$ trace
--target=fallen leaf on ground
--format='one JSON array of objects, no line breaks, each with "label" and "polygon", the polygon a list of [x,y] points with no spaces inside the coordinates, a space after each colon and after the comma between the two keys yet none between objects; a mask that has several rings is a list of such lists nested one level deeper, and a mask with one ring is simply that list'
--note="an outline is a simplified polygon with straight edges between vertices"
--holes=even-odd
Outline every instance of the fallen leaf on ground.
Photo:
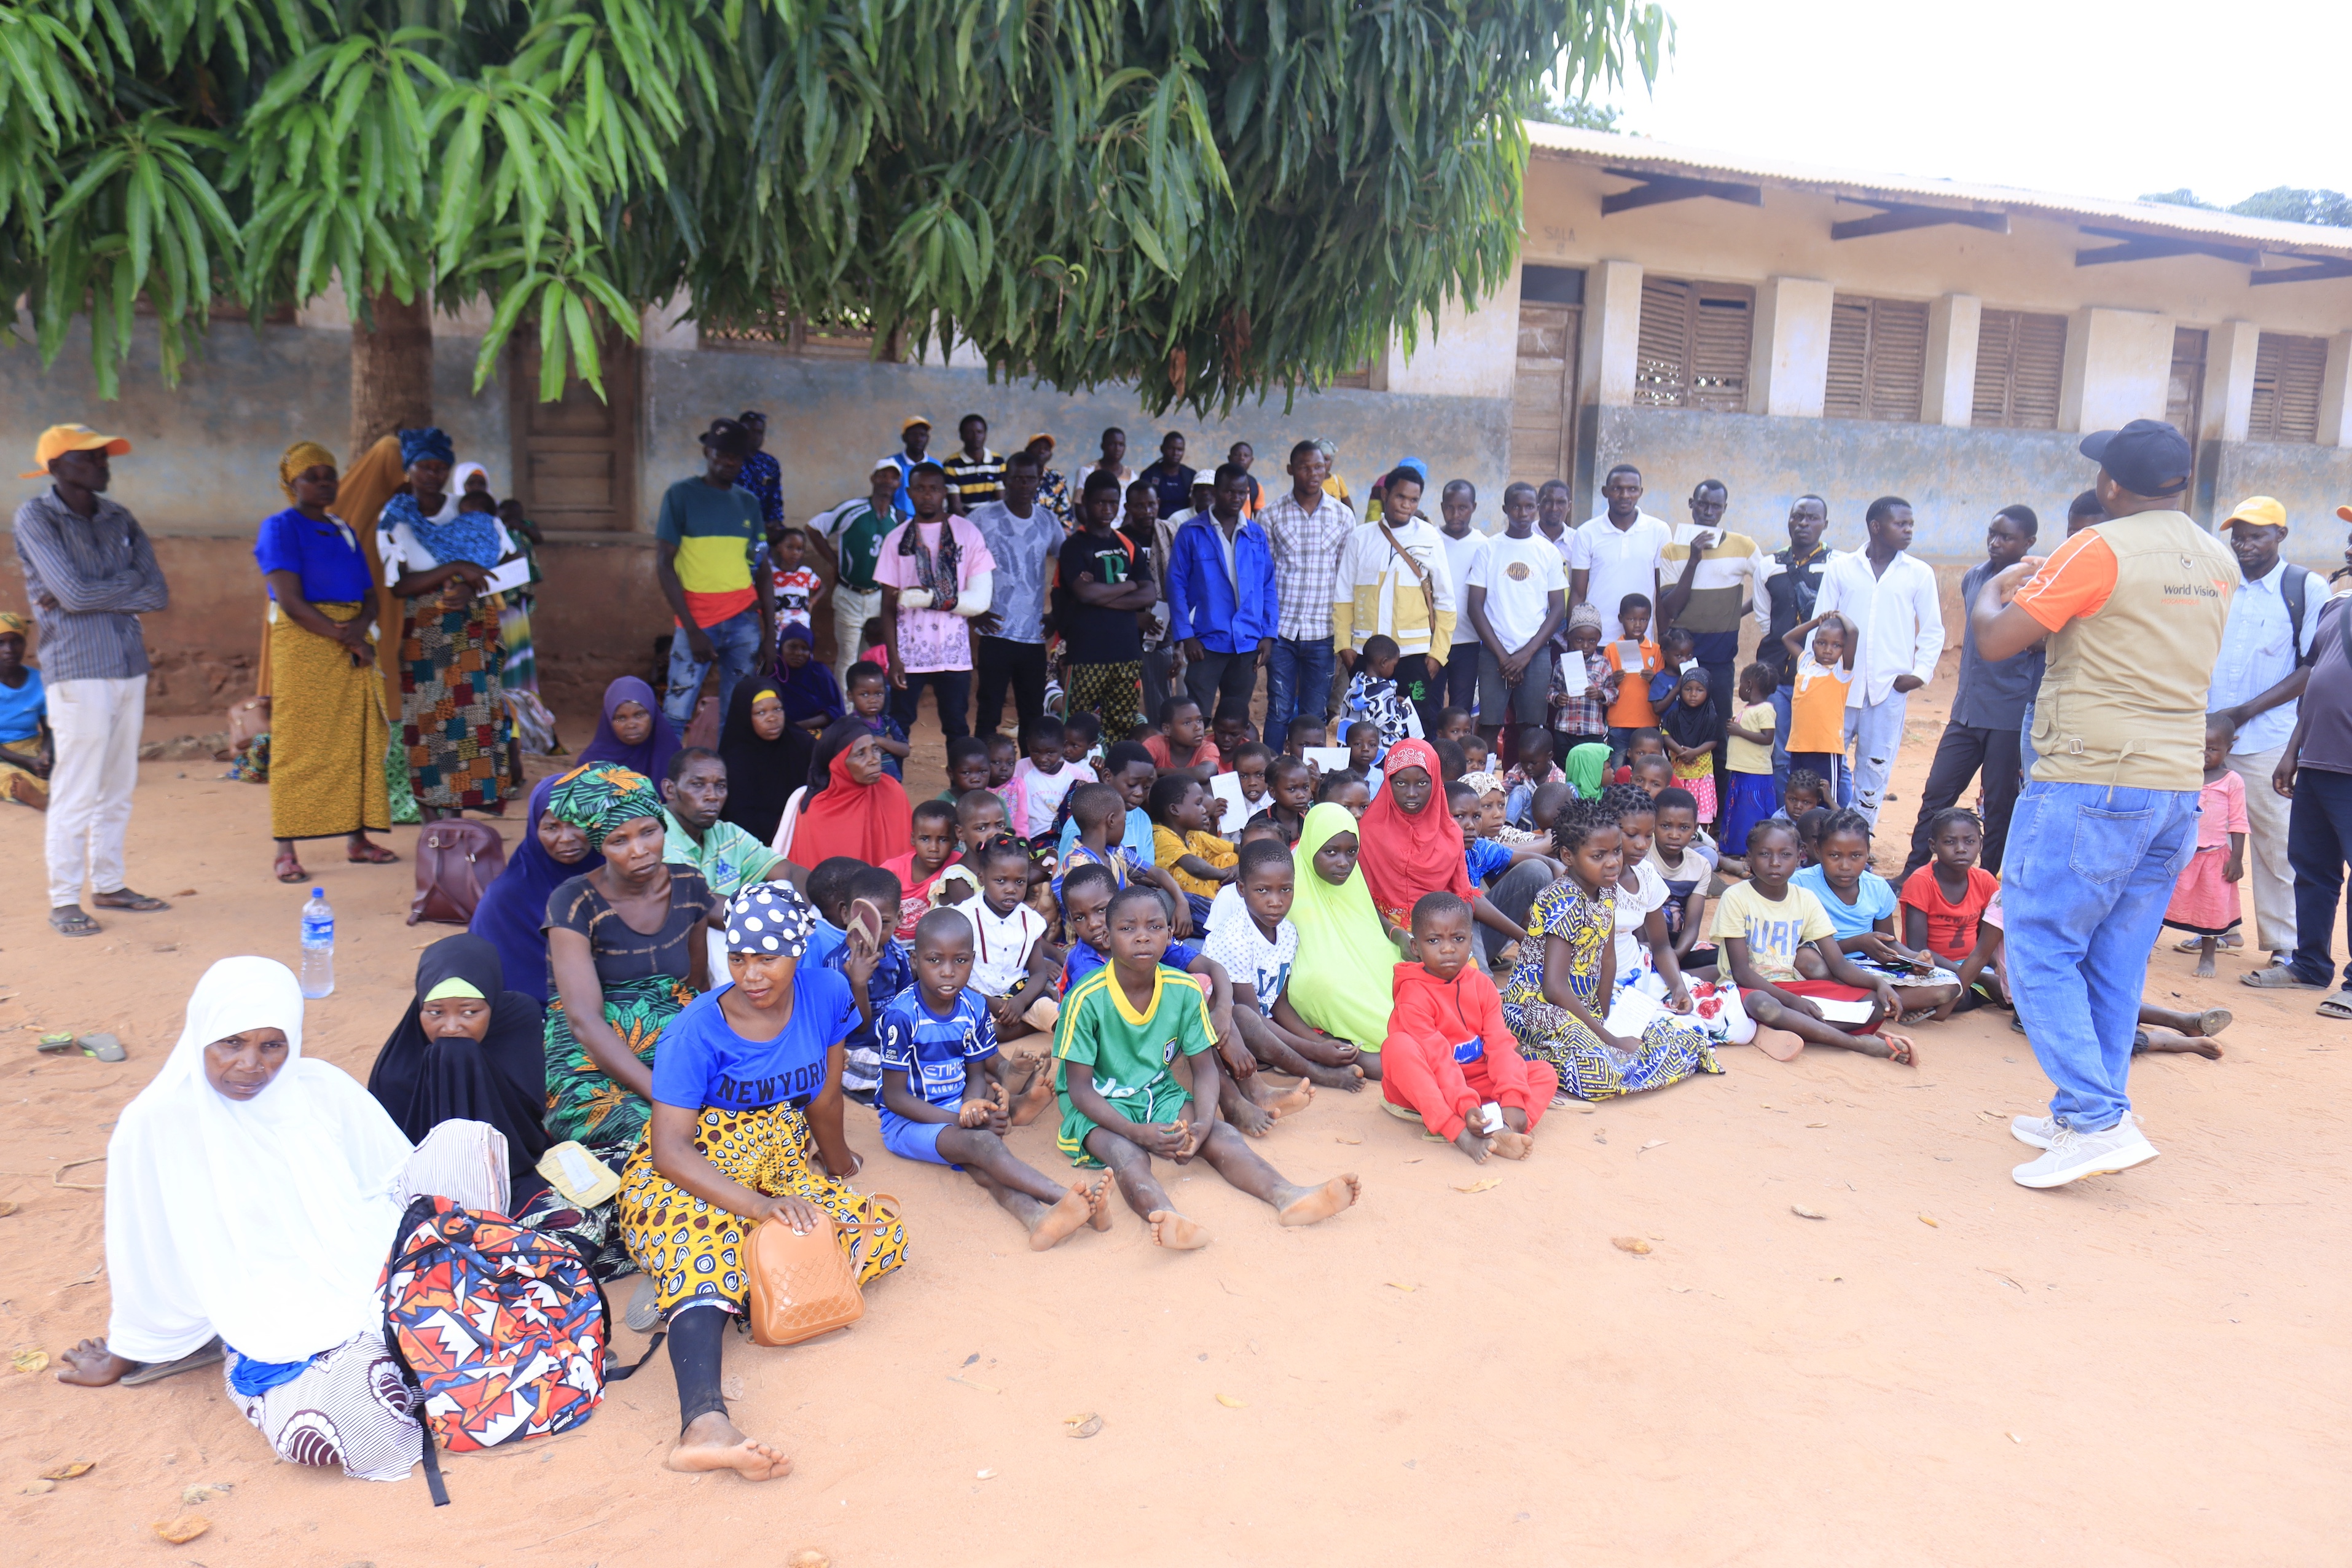
[{"label": "fallen leaf on ground", "polygon": [[175,898],[184,898],[197,896],[197,889],[190,888],[178,890],[172,896]]},{"label": "fallen leaf on ground", "polygon": [[1493,1189],[1502,1184],[1501,1178],[1485,1178],[1466,1185],[1456,1186],[1455,1190],[1467,1194],[1475,1194]]},{"label": "fallen leaf on ground", "polygon": [[205,1534],[210,1528],[209,1521],[201,1516],[191,1515],[175,1521],[157,1521],[152,1526],[154,1533],[163,1540],[174,1545],[184,1543]]},{"label": "fallen leaf on ground", "polygon": [[1923,1214],[1916,1215],[1920,1222],[1932,1227],[1939,1227],[1939,1222],[1932,1217]]},{"label": "fallen leaf on ground", "polygon": [[992,1468],[983,1468],[976,1471],[976,1479],[982,1480],[995,1479],[997,1474]]},{"label": "fallen leaf on ground", "polygon": [[55,1490],[57,1482],[43,1479],[29,1482],[20,1489],[21,1494],[37,1496]]},{"label": "fallen leaf on ground", "polygon": [[1417,1289],[1416,1285],[1396,1281],[1387,1281],[1389,1288],[1410,1293]]},{"label": "fallen leaf on ground", "polygon": [[1824,1121],[1816,1121],[1807,1123],[1808,1128],[1818,1129],[1825,1128],[1830,1124]]},{"label": "fallen leaf on ground", "polygon": [[1001,1394],[1003,1390],[995,1386],[968,1379],[955,1374],[949,1374],[949,1381],[992,1394]]},{"label": "fallen leaf on ground", "polygon": [[19,1205],[16,1201],[0,1201],[0,1217],[6,1217],[18,1212]]},{"label": "fallen leaf on ground", "polygon": [[1070,1427],[1068,1436],[1074,1438],[1089,1438],[1098,1433],[1103,1427],[1103,1419],[1098,1414],[1087,1413],[1079,1416],[1073,1417],[1066,1421],[1065,1425]]},{"label": "fallen leaf on ground", "polygon": [[1693,1288],[1689,1287],[1669,1287],[1670,1291],[1674,1293],[1689,1293]]},{"label": "fallen leaf on ground", "polygon": [[1246,1402],[1238,1397],[1219,1392],[1214,1397],[1219,1404],[1229,1408],[1244,1408]]},{"label": "fallen leaf on ground", "polygon": [[2026,1440],[2012,1431],[2005,1434],[2012,1443],[2022,1445]]},{"label": "fallen leaf on ground", "polygon": [[75,1479],[88,1473],[95,1468],[95,1462],[85,1459],[78,1459],[48,1471],[42,1472],[43,1479],[58,1481]]},{"label": "fallen leaf on ground", "polygon": [[15,1352],[11,1359],[15,1370],[20,1373],[34,1373],[43,1370],[50,1363],[47,1352],[39,1349],[26,1349]]},{"label": "fallen leaf on ground", "polygon": [[1339,1143],[1354,1145],[1361,1143],[1362,1140],[1360,1135],[1347,1134],[1337,1134],[1334,1141]]},{"label": "fallen leaf on ground", "polygon": [[1631,1254],[1646,1255],[1653,1251],[1650,1243],[1640,1237],[1617,1237],[1612,1238],[1612,1245],[1621,1250]]},{"label": "fallen leaf on ground", "polygon": [[1637,1154],[1657,1147],[1664,1146],[1669,1141],[1662,1140],[1654,1140],[1644,1143],[1637,1151]]},{"label": "fallen leaf on ground", "polygon": [[1795,1215],[1811,1220],[1826,1220],[1827,1215],[1801,1205],[1790,1205],[1790,1212]]},{"label": "fallen leaf on ground", "polygon": [[786,1568],[830,1568],[829,1559],[820,1552],[813,1550],[804,1550],[794,1553],[787,1561]]}]

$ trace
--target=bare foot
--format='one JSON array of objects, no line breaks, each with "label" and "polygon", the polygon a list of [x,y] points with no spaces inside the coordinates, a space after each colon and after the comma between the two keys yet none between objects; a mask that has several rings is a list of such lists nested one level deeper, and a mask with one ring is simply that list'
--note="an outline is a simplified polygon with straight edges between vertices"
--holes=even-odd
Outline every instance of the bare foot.
[{"label": "bare foot", "polygon": [[1015,1126],[1026,1125],[1034,1121],[1056,1101],[1050,1071],[1038,1071],[1013,1106],[1009,1124]]},{"label": "bare foot", "polygon": [[748,1480],[760,1481],[779,1479],[791,1471],[791,1460],[777,1450],[741,1433],[722,1412],[708,1412],[688,1425],[667,1460],[667,1468],[682,1471],[736,1470]]},{"label": "bare foot", "polygon": [[57,1373],[58,1381],[73,1385],[95,1387],[110,1385],[142,1364],[113,1354],[102,1340],[86,1339],[60,1355],[65,1366]]},{"label": "bare foot", "polygon": [[1265,1108],[1276,1118],[1295,1115],[1307,1108],[1313,1100],[1315,1086],[1312,1080],[1303,1079],[1294,1088],[1272,1100]]},{"label": "bare foot", "polygon": [[1113,1216],[1108,1202],[1112,1178],[1107,1171],[1086,1191],[1089,1210],[1088,1224],[1095,1230],[1108,1232],[1111,1227]]},{"label": "bare foot", "polygon": [[1343,1068],[1328,1066],[1307,1061],[1307,1080],[1325,1088],[1336,1089],[1351,1093],[1360,1091],[1364,1085],[1364,1078],[1360,1068],[1351,1065]]},{"label": "bare foot", "polygon": [[1173,1250],[1191,1250],[1204,1247],[1210,1238],[1206,1230],[1197,1223],[1173,1210],[1154,1210],[1146,1215],[1156,1245]]},{"label": "bare foot", "polygon": [[1466,1122],[1462,1130],[1453,1140],[1455,1146],[1476,1163],[1485,1163],[1490,1152],[1490,1140]]},{"label": "bare foot", "polygon": [[1878,1034],[1853,1036],[1853,1047],[1864,1054],[1892,1061],[1896,1065],[1916,1066],[1916,1045],[1910,1038],[1881,1029]]},{"label": "bare foot", "polygon": [[2210,1059],[2220,1059],[2224,1054],[2220,1045],[2209,1039],[2187,1035],[2165,1027],[2150,1026],[2142,1028],[2138,1033],[2145,1037],[2145,1045],[2136,1047],[2146,1052],[2196,1054]]},{"label": "bare foot", "polygon": [[1524,1160],[1531,1154],[1534,1142],[1530,1134],[1507,1130],[1493,1136],[1489,1143],[1492,1152],[1507,1159]]},{"label": "bare foot", "polygon": [[1055,1205],[1043,1210],[1030,1229],[1029,1243],[1032,1250],[1047,1251],[1089,1221],[1101,1205],[1098,1198],[1090,1203],[1085,1187],[1073,1187]]},{"label": "bare foot", "polygon": [[1334,1178],[1318,1187],[1306,1190],[1278,1209],[1278,1222],[1286,1226],[1297,1226],[1316,1223],[1339,1213],[1356,1202],[1360,1193],[1360,1181],[1355,1173],[1346,1173]]},{"label": "bare foot", "polygon": [[2195,977],[2203,978],[2210,978],[2214,976],[2216,973],[2215,956],[2212,951],[2209,949],[2200,952],[2198,963],[2193,972]]},{"label": "bare foot", "polygon": [[1220,1108],[1225,1119],[1237,1131],[1249,1137],[1261,1138],[1272,1131],[1276,1117],[1269,1110],[1259,1105],[1244,1092],[1234,1098],[1232,1104]]}]

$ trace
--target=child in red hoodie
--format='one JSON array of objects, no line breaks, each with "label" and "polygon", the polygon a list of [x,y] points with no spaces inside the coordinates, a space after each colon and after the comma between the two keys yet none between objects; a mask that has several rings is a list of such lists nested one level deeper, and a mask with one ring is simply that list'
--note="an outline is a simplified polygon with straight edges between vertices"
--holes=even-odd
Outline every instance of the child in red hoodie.
[{"label": "child in red hoodie", "polygon": [[[1500,1012],[1499,994],[1492,981],[1471,963],[1474,930],[1471,907],[1454,893],[1440,891],[1422,896],[1411,911],[1412,933],[1422,962],[1395,965],[1392,1014],[1384,1049],[1382,1086],[1387,1110],[1405,1119],[1417,1116],[1433,1135],[1450,1141],[1478,1163],[1491,1153],[1521,1160],[1532,1150],[1531,1135],[1559,1088],[1558,1071],[1548,1063],[1522,1058]],[[1499,1106],[1499,1122],[1489,1122],[1483,1108]]]}]

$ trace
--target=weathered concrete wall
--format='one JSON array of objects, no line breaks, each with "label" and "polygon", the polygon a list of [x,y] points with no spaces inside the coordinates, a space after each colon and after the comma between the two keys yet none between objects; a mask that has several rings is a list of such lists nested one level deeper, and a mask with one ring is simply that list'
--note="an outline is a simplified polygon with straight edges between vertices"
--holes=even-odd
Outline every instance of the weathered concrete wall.
[{"label": "weathered concrete wall", "polygon": [[2240,500],[2267,493],[2287,507],[2291,531],[2284,552],[2291,559],[2327,573],[2343,565],[2347,525],[2334,514],[2336,506],[2352,502],[2352,450],[2300,444],[2220,443],[2213,480],[2217,509],[2211,515],[2218,521]]}]

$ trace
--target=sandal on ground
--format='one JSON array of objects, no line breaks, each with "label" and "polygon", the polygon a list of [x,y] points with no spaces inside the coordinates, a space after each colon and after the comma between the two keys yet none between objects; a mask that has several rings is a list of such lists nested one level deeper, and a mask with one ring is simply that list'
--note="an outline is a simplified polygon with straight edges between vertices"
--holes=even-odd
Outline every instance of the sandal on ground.
[{"label": "sandal on ground", "polygon": [[2233,1015],[2229,1009],[2215,1007],[2203,1010],[2198,1015],[2197,1037],[2206,1038],[2218,1037],[2233,1021]]},{"label": "sandal on ground", "polygon": [[[2173,951],[2183,953],[2195,953],[2200,951],[2204,938],[2197,936],[2190,936],[2177,943]],[[2242,935],[2233,933],[2223,936],[2217,943],[2217,950],[2239,950],[2243,948],[2243,939]]]},{"label": "sandal on ground", "polygon": [[1916,1049],[1915,1042],[1907,1037],[1880,1029],[1874,1037],[1885,1043],[1889,1050],[1888,1059],[1897,1065],[1912,1067],[1916,1065]]},{"label": "sandal on ground", "polygon": [[2251,971],[2241,976],[2241,983],[2251,987],[2271,989],[2325,990],[2326,985],[2302,981],[2290,967],[2273,966]]},{"label": "sandal on ground", "polygon": [[98,934],[104,928],[78,905],[53,908],[48,917],[52,928],[61,934],[70,937],[85,937]]},{"label": "sandal on ground", "polygon": [[166,910],[172,907],[165,900],[141,894],[126,887],[111,891],[94,894],[91,902],[99,908],[142,912],[150,912]]},{"label": "sandal on ground", "polygon": [[205,1345],[184,1356],[167,1362],[145,1363],[122,1377],[120,1381],[123,1386],[132,1386],[154,1382],[186,1372],[218,1363],[224,1360],[223,1342],[216,1336]]},{"label": "sandal on ground", "polygon": [[2352,1019],[2352,996],[2339,993],[2322,1001],[2315,1010],[2319,1016],[2333,1019]]},{"label": "sandal on ground", "polygon": [[396,863],[399,858],[395,853],[382,846],[370,842],[361,846],[350,847],[347,850],[347,858],[350,863],[380,865]]},{"label": "sandal on ground", "polygon": [[273,865],[273,875],[278,882],[288,884],[299,883],[308,879],[308,873],[299,862],[296,852],[289,847],[279,851]]}]

